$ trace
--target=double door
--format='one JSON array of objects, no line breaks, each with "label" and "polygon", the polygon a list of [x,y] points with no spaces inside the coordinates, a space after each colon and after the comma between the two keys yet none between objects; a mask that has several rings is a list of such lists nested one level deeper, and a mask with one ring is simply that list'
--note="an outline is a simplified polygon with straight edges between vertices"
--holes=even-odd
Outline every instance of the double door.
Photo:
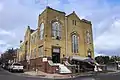
[{"label": "double door", "polygon": [[58,48],[53,47],[55,48],[52,48],[52,59],[53,63],[60,63],[60,48],[56,47]]}]

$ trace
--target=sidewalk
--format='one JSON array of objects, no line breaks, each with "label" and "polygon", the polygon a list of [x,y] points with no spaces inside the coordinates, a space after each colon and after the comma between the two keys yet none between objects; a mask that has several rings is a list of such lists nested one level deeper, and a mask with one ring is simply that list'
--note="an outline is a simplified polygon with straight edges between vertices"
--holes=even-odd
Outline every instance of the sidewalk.
[{"label": "sidewalk", "polygon": [[90,76],[103,75],[112,74],[120,72],[120,70],[115,70],[117,71],[107,71],[95,72],[94,71],[90,72],[80,73],[76,74],[75,77],[84,77],[88,76],[86,77]]},{"label": "sidewalk", "polygon": [[24,72],[24,74],[36,77],[45,78],[58,79],[65,79],[78,77],[82,76],[80,77],[84,76],[88,76],[101,75],[109,74],[114,73],[120,72],[120,71],[112,71],[98,72],[88,72],[75,74],[58,74],[54,73],[56,74],[51,74],[40,71],[37,72],[33,71],[27,71],[29,72]]},{"label": "sidewalk", "polygon": [[50,78],[54,79],[52,78],[59,79],[72,78],[71,75],[72,74],[64,74],[66,75],[60,74],[55,74],[57,73],[53,74],[45,73],[41,71],[36,72],[34,71],[27,71],[29,72],[25,72],[23,73],[29,75],[33,76],[37,76],[43,78]]}]

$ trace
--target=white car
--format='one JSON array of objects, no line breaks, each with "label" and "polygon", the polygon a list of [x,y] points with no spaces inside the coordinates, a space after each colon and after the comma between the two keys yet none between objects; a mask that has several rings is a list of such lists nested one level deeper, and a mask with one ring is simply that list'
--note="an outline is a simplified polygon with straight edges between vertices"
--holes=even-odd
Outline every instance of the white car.
[{"label": "white car", "polygon": [[14,63],[10,65],[9,70],[11,72],[16,71],[23,72],[24,71],[23,66],[19,63]]}]

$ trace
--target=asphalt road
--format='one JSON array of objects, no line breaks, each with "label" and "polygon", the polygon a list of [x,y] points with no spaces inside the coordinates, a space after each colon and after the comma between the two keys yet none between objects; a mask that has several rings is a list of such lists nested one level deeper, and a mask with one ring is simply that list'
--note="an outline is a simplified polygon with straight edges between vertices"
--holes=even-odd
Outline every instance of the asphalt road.
[{"label": "asphalt road", "polygon": [[78,77],[73,80],[120,80],[120,72],[116,73],[104,74],[98,75],[100,74],[97,75],[84,77]]},{"label": "asphalt road", "polygon": [[0,80],[46,80],[48,79],[44,79],[32,77],[28,76],[30,77],[21,75],[23,73],[11,73],[7,71],[2,69],[1,67],[0,69]]},{"label": "asphalt road", "polygon": [[[11,73],[7,71],[0,68],[0,80],[52,80],[50,79],[46,79],[35,77],[28,76],[24,75],[20,75],[23,73]],[[113,73],[111,74],[106,74],[102,75],[104,74],[100,75],[98,75],[83,77],[78,77],[74,79],[67,79],[70,80],[120,80],[120,73]],[[66,78],[65,80],[67,80]],[[59,78],[59,80],[60,80],[60,79]]]}]

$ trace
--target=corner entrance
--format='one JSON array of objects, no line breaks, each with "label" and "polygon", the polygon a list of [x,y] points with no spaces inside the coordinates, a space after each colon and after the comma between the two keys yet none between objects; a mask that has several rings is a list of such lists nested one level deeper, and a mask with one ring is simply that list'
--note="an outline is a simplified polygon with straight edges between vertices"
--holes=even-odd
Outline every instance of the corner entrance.
[{"label": "corner entrance", "polygon": [[60,48],[56,47],[53,47],[52,50],[52,59],[53,63],[60,63]]}]

